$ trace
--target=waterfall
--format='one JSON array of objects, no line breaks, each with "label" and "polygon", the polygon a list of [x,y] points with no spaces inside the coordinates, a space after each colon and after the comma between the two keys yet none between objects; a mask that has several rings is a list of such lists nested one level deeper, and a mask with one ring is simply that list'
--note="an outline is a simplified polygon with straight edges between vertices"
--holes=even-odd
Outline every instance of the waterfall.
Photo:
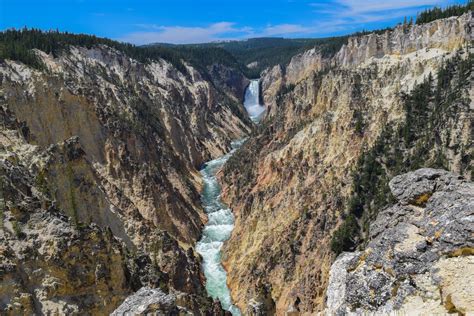
[{"label": "waterfall", "polygon": [[246,90],[245,94],[244,105],[252,121],[257,122],[261,119],[266,108],[260,104],[259,87],[259,79],[254,79],[256,80],[251,80],[249,85]]}]

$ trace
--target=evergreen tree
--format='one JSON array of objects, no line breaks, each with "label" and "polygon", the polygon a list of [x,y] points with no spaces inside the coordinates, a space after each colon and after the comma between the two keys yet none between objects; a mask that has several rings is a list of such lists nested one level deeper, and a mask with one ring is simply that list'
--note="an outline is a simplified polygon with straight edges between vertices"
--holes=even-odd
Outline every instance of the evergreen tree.
[{"label": "evergreen tree", "polygon": [[465,5],[455,5],[449,6],[444,9],[437,7],[431,8],[433,9],[428,9],[418,14],[416,21],[416,24],[422,24],[430,22],[438,19],[447,18],[453,16],[459,16],[469,11],[474,11],[474,0],[468,0]]},{"label": "evergreen tree", "polygon": [[[388,125],[382,132],[373,146],[369,149],[365,149],[359,158],[352,176],[353,178],[352,194],[348,201],[346,213],[348,216],[337,230],[333,234],[331,245],[332,250],[337,253],[353,249],[357,241],[366,241],[370,222],[376,218],[378,212],[385,206],[393,203],[394,199],[388,186],[389,179],[396,175],[423,167],[441,168],[445,169],[449,168],[446,152],[448,145],[441,142],[439,135],[449,120],[455,120],[458,114],[469,109],[469,101],[464,99],[461,91],[469,85],[474,63],[474,54],[469,54],[466,58],[462,58],[458,55],[445,63],[437,73],[437,80],[436,85],[433,77],[430,73],[423,82],[415,86],[411,92],[402,97],[405,111],[405,121],[395,128]],[[461,166],[461,173],[474,175],[471,161],[472,149],[460,148]],[[356,226],[352,221],[356,220]]]},{"label": "evergreen tree", "polygon": [[118,42],[105,38],[100,38],[92,35],[78,34],[72,34],[67,32],[51,31],[44,32],[38,29],[32,29],[24,28],[20,30],[12,29],[0,32],[0,61],[7,59],[19,61],[38,69],[42,69],[43,65],[32,50],[37,49],[56,57],[71,46],[79,46],[87,48],[96,47],[100,45],[104,45],[116,49],[130,57],[145,63],[162,58],[170,62],[179,70],[184,73],[187,73],[183,61],[187,61],[196,67],[206,72],[206,67],[213,63],[218,63],[245,71],[245,67],[239,64],[235,58],[228,52],[218,47],[176,47],[154,46],[143,46],[139,47],[131,44]]}]

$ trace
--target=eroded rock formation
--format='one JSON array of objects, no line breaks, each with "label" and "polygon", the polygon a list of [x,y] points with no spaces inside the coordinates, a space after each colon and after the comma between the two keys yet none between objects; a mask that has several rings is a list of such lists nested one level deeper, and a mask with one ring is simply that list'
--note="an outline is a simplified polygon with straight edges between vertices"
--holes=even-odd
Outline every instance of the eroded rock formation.
[{"label": "eroded rock formation", "polygon": [[[260,84],[268,114],[239,151],[228,161],[220,177],[223,183],[222,196],[235,213],[236,225],[223,256],[233,300],[246,315],[380,312],[407,311],[416,308],[438,312],[468,312],[472,306],[471,278],[461,279],[460,274],[472,275],[472,183],[445,171],[425,169],[395,177],[399,174],[425,166],[441,166],[469,179],[473,177],[472,165],[473,55],[470,51],[472,12],[464,15],[420,25],[402,25],[384,33],[353,37],[333,56],[324,55],[316,48],[294,57],[288,65],[279,65],[265,71]],[[202,185],[198,169],[205,162],[230,150],[230,141],[248,136],[252,128],[241,102],[247,79],[237,70],[217,63],[203,69],[184,62],[181,68],[163,59],[140,62],[115,49],[102,45],[90,47],[70,46],[53,55],[35,50],[45,69],[38,70],[13,60],[0,62],[0,307],[7,314],[99,314],[154,313],[212,315],[224,314],[219,303],[208,299],[198,257],[192,248],[200,236],[205,218],[198,195]],[[351,248],[336,259],[338,252]]]},{"label": "eroded rock formation", "polygon": [[341,254],[332,265],[327,293],[327,313],[340,315],[355,314],[388,314],[393,312],[419,314],[472,313],[474,309],[473,273],[474,269],[474,227],[472,220],[474,213],[474,184],[455,174],[441,170],[429,169],[420,169],[416,171],[398,176],[390,181],[390,188],[398,202],[394,205],[382,211],[371,225],[370,240],[364,251]]}]

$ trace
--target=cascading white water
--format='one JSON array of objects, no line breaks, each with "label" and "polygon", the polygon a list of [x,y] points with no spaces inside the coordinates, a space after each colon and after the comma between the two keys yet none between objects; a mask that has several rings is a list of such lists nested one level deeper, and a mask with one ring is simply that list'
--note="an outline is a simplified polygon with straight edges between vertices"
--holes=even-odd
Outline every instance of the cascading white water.
[{"label": "cascading white water", "polygon": [[266,108],[260,104],[259,91],[259,79],[251,80],[251,81],[245,93],[244,105],[252,121],[257,122],[260,120]]},{"label": "cascading white water", "polygon": [[201,199],[205,210],[208,216],[208,222],[204,228],[202,237],[196,247],[197,252],[203,257],[203,268],[206,279],[206,289],[209,295],[214,299],[218,298],[224,309],[229,311],[234,315],[241,315],[239,309],[232,304],[230,293],[226,281],[226,272],[221,263],[221,249],[223,242],[229,238],[234,226],[234,217],[232,211],[220,201],[221,188],[215,175],[221,167],[242,144],[244,140],[232,142],[232,149],[228,154],[207,163],[205,167],[200,171],[203,177],[204,185],[201,195]]},{"label": "cascading white water", "polygon": [[[220,200],[221,189],[217,179],[216,174],[222,166],[230,157],[243,143],[246,139],[232,142],[232,150],[227,154],[219,158],[208,162],[201,171],[204,183],[201,199],[204,209],[208,216],[208,222],[204,228],[201,240],[197,243],[196,250],[203,258],[203,268],[206,279],[206,289],[209,295],[215,299],[219,299],[224,309],[229,311],[234,315],[241,315],[240,310],[232,303],[229,289],[227,285],[227,276],[221,262],[221,249],[224,242],[229,238],[234,227],[234,217],[232,211],[225,205]],[[259,80],[251,80],[245,94],[244,105],[251,119],[255,122],[259,121],[266,107],[259,105]]]}]

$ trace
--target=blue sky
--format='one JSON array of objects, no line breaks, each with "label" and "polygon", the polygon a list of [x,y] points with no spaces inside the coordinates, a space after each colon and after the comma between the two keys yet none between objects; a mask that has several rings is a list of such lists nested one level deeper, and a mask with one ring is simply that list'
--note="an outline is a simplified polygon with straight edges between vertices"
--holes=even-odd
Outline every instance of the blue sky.
[{"label": "blue sky", "polygon": [[369,30],[393,25],[402,20],[404,16],[415,16],[420,10],[437,5],[442,6],[465,2],[460,0],[336,0],[219,0],[144,0],[140,1],[110,0],[0,0],[0,29],[28,27],[92,34],[137,44],[157,42],[182,43],[197,43],[213,41],[268,36],[297,37],[321,37],[346,34],[364,29]]}]

